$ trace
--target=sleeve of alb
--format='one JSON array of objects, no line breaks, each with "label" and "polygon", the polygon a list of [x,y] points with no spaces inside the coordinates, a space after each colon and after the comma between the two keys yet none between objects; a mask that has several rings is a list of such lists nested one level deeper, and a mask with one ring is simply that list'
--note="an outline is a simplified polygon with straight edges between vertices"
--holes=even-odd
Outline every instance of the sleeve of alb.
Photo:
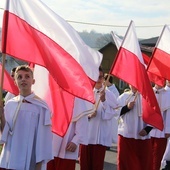
[{"label": "sleeve of alb", "polygon": [[127,107],[127,105],[123,106],[125,107],[122,107],[120,115],[121,116],[125,114],[131,110]]}]

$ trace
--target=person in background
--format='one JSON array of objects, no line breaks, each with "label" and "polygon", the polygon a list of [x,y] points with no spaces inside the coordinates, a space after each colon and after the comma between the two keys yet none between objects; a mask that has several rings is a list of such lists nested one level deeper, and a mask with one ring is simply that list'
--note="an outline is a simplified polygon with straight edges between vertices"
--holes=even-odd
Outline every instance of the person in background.
[{"label": "person in background", "polygon": [[163,132],[155,128],[154,127],[150,133],[152,145],[153,161],[153,170],[159,170],[161,166],[161,161],[163,157],[163,155],[165,151],[167,143],[167,140],[170,136],[170,101],[170,91],[165,90],[165,88],[156,84],[155,85],[153,89],[155,93],[157,99],[161,112],[163,120],[164,126]]},{"label": "person in background", "polygon": [[52,143],[51,120],[51,113],[46,103],[32,92],[31,88],[35,81],[34,78],[32,69],[26,65],[21,65],[16,68],[15,75],[15,81],[17,86],[19,90],[19,95],[9,100],[6,104],[4,108],[4,114],[2,111],[0,116],[2,125],[5,125],[3,129],[1,138],[0,142],[4,144],[0,157],[0,167],[5,169],[26,170],[39,170],[45,168],[44,164],[45,164],[52,159]]},{"label": "person in background", "polygon": [[[79,149],[79,145],[82,144],[87,145],[88,142],[86,137],[87,129],[88,118],[87,115],[82,115],[84,116],[80,117],[79,116],[80,114],[85,112],[87,110],[88,106],[88,102],[84,100],[77,98],[75,98],[73,112],[73,118],[64,137],[58,136],[59,135],[53,133],[53,153],[54,159],[50,161],[47,165],[47,170],[75,170],[76,165],[76,161],[78,158]],[[80,118],[76,119],[76,117],[78,117]]]},{"label": "person in background", "polygon": [[112,120],[115,114],[116,114],[115,110],[118,106],[116,98],[114,94],[107,89],[104,89],[104,74],[102,69],[100,66],[99,71],[99,76],[98,80],[95,85],[94,91],[94,95],[96,100],[95,107],[96,111],[89,115],[88,129],[87,134],[88,141],[88,145],[81,145],[80,148],[80,169],[83,170],[103,170],[106,148],[111,146],[112,144],[112,130],[113,122]]},{"label": "person in background", "polygon": [[118,170],[152,170],[152,150],[150,136],[148,135],[152,128],[150,125],[148,125],[143,121],[142,116],[142,101],[141,96],[135,87],[134,87],[130,85],[129,84],[130,90],[123,93],[118,97],[118,102],[120,106],[117,110],[120,116],[119,120],[118,129],[118,156],[117,161],[118,165]]},{"label": "person in background", "polygon": [[[117,98],[118,98],[120,94],[115,85],[113,82],[113,76],[109,75],[109,80],[108,77],[108,74],[105,74],[104,76],[106,85],[108,89],[112,92],[113,92],[113,93],[116,97]],[[118,117],[115,117],[111,120],[113,120],[113,130],[112,128],[113,135],[113,139],[112,137],[113,143],[117,144],[118,136]],[[109,147],[106,149],[110,149]],[[108,79],[108,81],[106,80]]]},{"label": "person in background", "polygon": [[165,152],[163,156],[162,163],[162,167],[165,167],[161,170],[170,170],[170,139],[169,137],[168,141]]}]

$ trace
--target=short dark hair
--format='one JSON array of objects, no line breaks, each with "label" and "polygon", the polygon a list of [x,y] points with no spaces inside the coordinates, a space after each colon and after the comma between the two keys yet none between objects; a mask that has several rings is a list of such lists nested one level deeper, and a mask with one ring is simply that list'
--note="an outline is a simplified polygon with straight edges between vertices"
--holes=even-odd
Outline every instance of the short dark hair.
[{"label": "short dark hair", "polygon": [[14,74],[16,70],[16,67],[15,67],[11,70]]},{"label": "short dark hair", "polygon": [[[110,74],[109,80],[108,81],[111,83],[113,83],[113,78]],[[106,81],[108,77],[108,76],[107,72],[104,76],[104,77]]]},{"label": "short dark hair", "polygon": [[28,72],[32,72],[31,73],[33,77],[33,70],[28,66],[30,65],[21,65],[17,67],[16,68],[15,73],[16,73],[21,70]]}]

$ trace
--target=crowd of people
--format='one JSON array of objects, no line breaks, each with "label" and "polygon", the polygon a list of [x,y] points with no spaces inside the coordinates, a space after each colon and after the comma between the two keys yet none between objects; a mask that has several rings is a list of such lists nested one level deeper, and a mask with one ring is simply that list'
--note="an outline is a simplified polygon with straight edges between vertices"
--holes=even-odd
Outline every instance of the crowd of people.
[{"label": "crowd of people", "polygon": [[[32,86],[35,81],[32,69],[26,65],[21,65],[11,71],[11,74],[19,90],[19,94],[17,97],[7,92],[4,105],[0,107],[1,133],[1,139],[2,151],[0,157],[0,170],[10,169],[15,170],[75,170],[76,166],[76,161],[79,160],[80,170],[103,170],[105,155],[107,147],[111,147],[113,143],[117,143],[118,150],[117,157],[117,170],[170,170],[170,101],[170,81],[166,81],[164,88],[156,84],[153,89],[161,111],[164,125],[164,129],[161,131],[150,125],[145,123],[142,118],[142,97],[135,87],[129,84],[129,89],[120,94],[113,82],[113,77],[103,72],[102,67],[99,67],[99,76],[94,88],[95,105],[80,98],[75,98],[73,112],[72,120],[64,137],[59,136],[51,131],[51,118],[52,114],[47,104],[32,91]],[[78,116],[87,110],[91,110],[91,113]]]}]

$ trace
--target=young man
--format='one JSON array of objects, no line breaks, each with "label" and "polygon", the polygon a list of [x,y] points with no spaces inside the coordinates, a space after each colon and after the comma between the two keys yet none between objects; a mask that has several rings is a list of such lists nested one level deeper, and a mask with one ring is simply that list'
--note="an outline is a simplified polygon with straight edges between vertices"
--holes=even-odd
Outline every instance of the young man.
[{"label": "young man", "polygon": [[118,170],[152,170],[152,151],[151,142],[150,138],[148,134],[152,128],[145,123],[144,122],[142,118],[142,105],[141,96],[138,92],[136,88],[130,85],[129,84],[130,90],[126,92],[125,92],[118,97],[118,101],[121,107],[119,108],[120,114],[118,129]]},{"label": "young man", "polygon": [[[108,89],[112,92],[113,92],[113,93],[116,97],[117,98],[118,98],[120,94],[119,93],[119,92],[116,87],[114,83],[113,82],[113,76],[110,75],[109,79],[107,82],[108,76],[108,74],[105,74],[104,79],[105,77],[105,83],[108,83],[106,84]],[[116,143],[117,145],[118,135],[118,122],[117,118],[114,117],[112,120],[113,120],[113,131],[112,129],[113,135],[113,143]]]},{"label": "young man", "polygon": [[33,73],[31,69],[25,65],[21,65],[23,66],[18,66],[15,72],[15,82],[19,89],[19,95],[15,97],[7,102],[4,108],[4,114],[1,115],[1,122],[5,116],[5,126],[2,133],[1,141],[4,145],[0,157],[0,167],[5,169],[28,170],[38,170],[42,169],[44,164],[48,161],[52,159],[52,144],[51,121],[51,116],[50,112],[46,103],[34,94],[31,90],[31,88],[34,83]]},{"label": "young man", "polygon": [[153,170],[157,170],[160,169],[161,165],[161,161],[163,157],[163,155],[165,151],[168,139],[170,136],[170,101],[170,91],[156,84],[155,85],[153,89],[155,93],[157,99],[161,112],[163,120],[164,126],[163,132],[155,128],[154,127],[150,133],[152,144],[153,163]]},{"label": "young man", "polygon": [[113,122],[112,120],[116,113],[114,109],[118,107],[117,102],[115,95],[113,93],[106,89],[105,90],[103,85],[104,79],[104,74],[101,67],[100,69],[99,67],[99,77],[94,89],[94,95],[96,100],[96,104],[95,109],[96,107],[96,112],[95,112],[89,116],[88,131],[87,130],[88,145],[81,145],[80,148],[80,169],[83,170],[103,170],[106,147],[110,147],[112,144],[112,138],[113,134],[112,130]]}]

